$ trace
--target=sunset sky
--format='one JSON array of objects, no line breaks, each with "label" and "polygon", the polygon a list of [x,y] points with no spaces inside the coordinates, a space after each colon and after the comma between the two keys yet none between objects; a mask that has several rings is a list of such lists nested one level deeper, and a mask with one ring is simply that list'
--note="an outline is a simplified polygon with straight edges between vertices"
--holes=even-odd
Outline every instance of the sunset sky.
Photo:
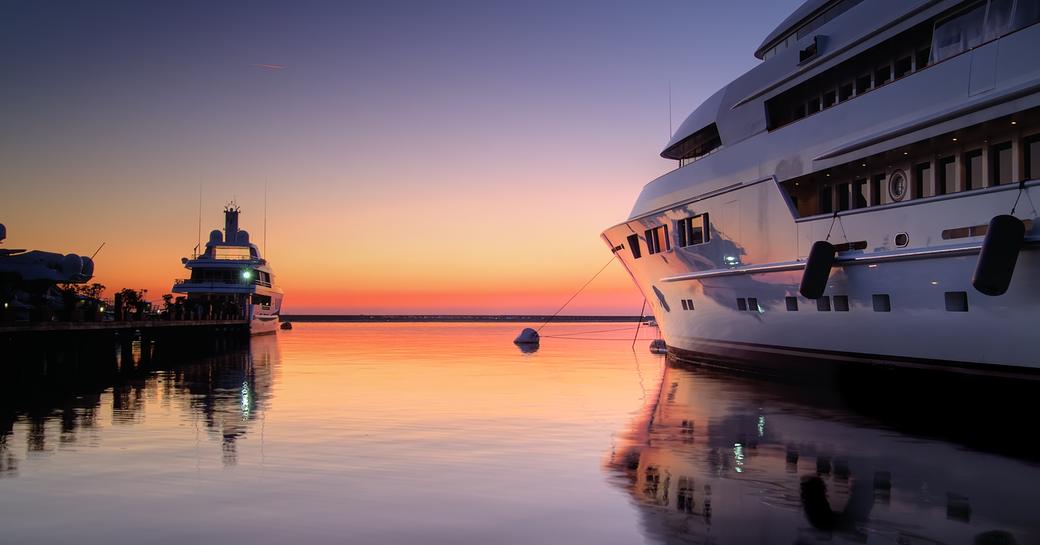
[{"label": "sunset sky", "polygon": [[[751,52],[801,0],[765,0],[754,2],[656,1],[278,2],[69,2],[1,0],[0,7],[0,222],[8,227],[4,248],[31,248],[90,255],[103,242],[94,278],[110,288],[144,288],[157,300],[184,271],[179,261],[197,244],[199,183],[203,194],[202,235],[222,225],[221,207],[233,197],[242,206],[242,226],[263,246],[264,184],[269,186],[267,254],[286,293],[285,313],[551,313],[611,258],[599,232],[625,219],[642,185],[677,165],[658,156],[669,135],[669,84],[674,126],[714,91],[758,62]],[[643,301],[620,264],[615,262],[566,313],[637,314]]]}]

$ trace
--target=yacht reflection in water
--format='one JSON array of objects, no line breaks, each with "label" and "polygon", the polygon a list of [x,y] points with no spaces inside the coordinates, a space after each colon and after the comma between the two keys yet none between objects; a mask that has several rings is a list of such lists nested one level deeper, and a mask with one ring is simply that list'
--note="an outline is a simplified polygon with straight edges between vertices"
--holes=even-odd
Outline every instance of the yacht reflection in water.
[{"label": "yacht reflection in water", "polygon": [[200,414],[210,435],[221,439],[224,464],[231,465],[237,462],[236,441],[244,436],[260,417],[269,399],[273,384],[273,362],[277,362],[277,339],[273,337],[253,338],[248,352],[237,352],[207,361],[205,365],[194,365],[178,368],[170,373],[176,388],[187,395],[186,399],[193,413]]},{"label": "yacht reflection in water", "polygon": [[[1020,401],[980,400],[957,389],[958,385],[933,384],[930,377],[907,378],[895,393],[890,376],[878,382],[879,391],[859,382],[850,391],[872,392],[856,396],[831,388],[795,387],[730,375],[669,361],[664,370],[659,393],[632,427],[627,445],[611,454],[607,470],[632,497],[638,507],[646,535],[657,543],[1005,543],[1040,543],[1036,505],[1040,502],[1040,466],[1029,439],[1031,410],[1014,411]],[[925,399],[927,391],[944,390],[945,400]],[[896,406],[891,399],[909,399],[916,390],[920,394],[914,402]],[[1016,395],[1005,390],[1006,400]]]},{"label": "yacht reflection in water", "polygon": [[10,374],[0,390],[0,477],[17,475],[21,452],[33,457],[50,455],[80,446],[100,446],[102,428],[143,424],[152,412],[159,414],[169,405],[179,406],[182,415],[198,418],[211,438],[220,442],[222,463],[229,466],[237,462],[237,441],[245,436],[262,416],[271,393],[279,358],[277,337],[254,337],[249,347],[218,356],[188,362],[155,360],[148,366],[135,362],[108,373],[91,368],[81,375],[46,376],[24,371]]}]

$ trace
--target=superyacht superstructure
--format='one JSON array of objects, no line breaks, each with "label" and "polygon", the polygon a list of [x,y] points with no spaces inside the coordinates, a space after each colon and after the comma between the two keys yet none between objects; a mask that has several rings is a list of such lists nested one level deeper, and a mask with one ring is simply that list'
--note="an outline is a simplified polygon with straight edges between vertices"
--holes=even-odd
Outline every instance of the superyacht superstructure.
[{"label": "superyacht superstructure", "polygon": [[250,242],[249,232],[238,228],[239,207],[233,203],[224,208],[225,220],[225,231],[213,230],[203,252],[190,259],[182,258],[183,265],[191,271],[190,278],[174,280],[173,292],[187,295],[183,303],[195,316],[231,319],[249,319],[251,334],[275,333],[278,328],[283,291],[275,285],[273,271],[256,245]]},{"label": "superyacht superstructure", "polygon": [[1040,0],[808,0],[767,37],[755,53],[761,63],[710,97],[684,121],[660,155],[678,161],[678,168],[645,185],[628,220],[602,233],[648,300],[670,352],[680,358],[726,364],[775,366],[780,370],[835,361],[929,367],[1035,376],[1040,367],[1035,318],[1040,307],[1040,230],[1035,223],[1040,202],[1040,80]]}]

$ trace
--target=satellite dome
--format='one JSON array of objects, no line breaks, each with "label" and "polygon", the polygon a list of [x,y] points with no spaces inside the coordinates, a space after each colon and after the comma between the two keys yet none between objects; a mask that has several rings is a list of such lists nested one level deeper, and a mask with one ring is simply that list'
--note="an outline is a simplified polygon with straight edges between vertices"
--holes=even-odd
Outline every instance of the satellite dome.
[{"label": "satellite dome", "polygon": [[249,233],[244,230],[239,230],[236,236],[236,242],[239,244],[249,244]]},{"label": "satellite dome", "polygon": [[66,275],[76,275],[80,274],[83,268],[83,263],[80,257],[77,254],[71,253],[64,256],[61,261],[60,266],[61,272]]},{"label": "satellite dome", "polygon": [[94,262],[90,257],[84,256],[81,258],[82,264],[82,273],[84,276],[91,277],[93,276],[94,268]]},{"label": "satellite dome", "polygon": [[215,244],[219,244],[223,242],[223,236],[221,230],[212,230],[209,236],[209,242]]}]

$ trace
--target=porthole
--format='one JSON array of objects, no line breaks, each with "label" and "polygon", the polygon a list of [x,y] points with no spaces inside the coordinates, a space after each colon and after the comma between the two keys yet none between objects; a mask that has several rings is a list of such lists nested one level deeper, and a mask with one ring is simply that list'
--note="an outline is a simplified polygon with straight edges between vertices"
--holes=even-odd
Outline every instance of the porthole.
[{"label": "porthole", "polygon": [[895,243],[897,247],[906,247],[909,242],[909,237],[907,233],[904,232],[896,234],[895,239]]},{"label": "porthole", "polygon": [[896,170],[891,173],[888,179],[888,192],[891,199],[896,202],[901,201],[907,196],[908,188],[907,180],[905,174],[900,170]]}]

